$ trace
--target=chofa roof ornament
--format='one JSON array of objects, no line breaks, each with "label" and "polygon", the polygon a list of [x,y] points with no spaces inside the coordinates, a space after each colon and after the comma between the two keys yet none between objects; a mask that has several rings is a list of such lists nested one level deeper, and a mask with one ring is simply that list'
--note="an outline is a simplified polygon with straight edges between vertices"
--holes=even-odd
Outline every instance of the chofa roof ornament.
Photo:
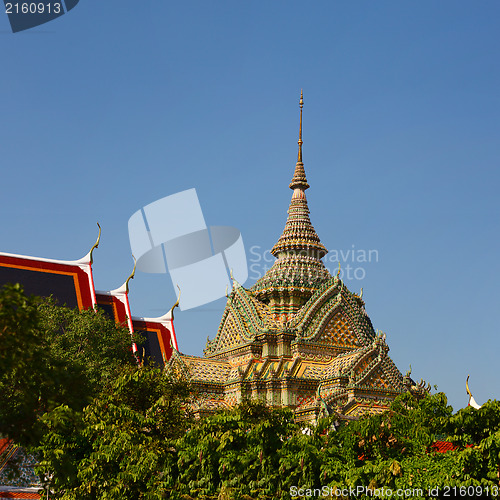
[{"label": "chofa roof ornament", "polygon": [[134,260],[134,265],[132,273],[130,275],[127,279],[124,285],[127,294],[129,291],[129,281],[132,279],[134,279],[136,270],[137,262],[137,261],[133,254],[132,257]]},{"label": "chofa roof ornament", "polygon": [[468,406],[471,406],[476,409],[480,409],[481,407],[475,400],[472,395],[468,385],[468,382],[470,375],[468,375],[466,381],[466,389],[467,393],[469,396]]},{"label": "chofa roof ornament", "polygon": [[93,253],[94,249],[98,248],[100,242],[101,232],[101,227],[99,223],[97,221],[97,225],[99,229],[98,233],[98,237],[95,244],[94,244],[89,253],[90,264],[94,263],[93,262]]},{"label": "chofa roof ornament", "polygon": [[176,285],[179,291],[179,293],[177,299],[175,303],[170,310],[171,318],[173,321],[174,317],[173,312],[174,308],[178,307],[180,302],[181,290],[179,286],[177,285]]}]

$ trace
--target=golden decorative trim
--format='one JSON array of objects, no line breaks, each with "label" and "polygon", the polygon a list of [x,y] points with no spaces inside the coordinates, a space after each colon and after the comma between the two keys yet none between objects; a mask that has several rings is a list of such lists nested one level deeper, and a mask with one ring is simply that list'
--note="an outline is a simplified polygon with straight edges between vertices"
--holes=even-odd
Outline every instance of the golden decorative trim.
[{"label": "golden decorative trim", "polygon": [[94,263],[93,262],[93,253],[94,249],[98,248],[99,242],[100,244],[101,232],[101,227],[99,223],[97,221],[97,225],[99,229],[98,233],[98,237],[96,242],[91,249],[89,254],[90,258],[90,264]]},{"label": "golden decorative trim", "polygon": [[136,269],[137,261],[133,254],[132,256],[134,260],[134,265],[133,270],[131,274],[127,279],[125,283],[125,288],[127,294],[129,291],[129,281],[134,278]]}]

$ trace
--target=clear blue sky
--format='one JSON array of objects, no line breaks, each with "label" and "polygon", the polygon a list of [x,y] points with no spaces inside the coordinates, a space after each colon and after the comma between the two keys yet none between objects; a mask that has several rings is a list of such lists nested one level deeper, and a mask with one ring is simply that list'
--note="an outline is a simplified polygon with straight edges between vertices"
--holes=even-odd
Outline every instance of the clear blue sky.
[{"label": "clear blue sky", "polygon": [[[96,239],[96,220],[103,226],[102,244],[95,253],[94,276],[98,290],[120,287],[132,268],[127,228],[128,217],[146,204],[185,189],[196,187],[208,225],[232,225],[241,231],[250,260],[250,248],[270,249],[282,232],[291,192],[288,187],[296,160],[299,91],[304,88],[304,161],[311,189],[307,191],[312,222],[328,250],[377,250],[378,259],[362,264],[364,280],[345,280],[351,291],[363,288],[368,312],[375,327],[387,333],[391,356],[403,373],[412,364],[414,379],[424,378],[447,393],[455,409],[467,404],[465,377],[471,374],[470,385],[477,402],[500,397],[498,362],[500,347],[499,307],[500,59],[500,4],[497,0],[383,1],[237,1],[82,0],[71,12],[38,28],[12,35],[6,14],[0,15],[2,121],[0,126],[1,190],[0,250],[7,252],[72,260],[84,255]],[[214,337],[224,305],[222,300],[197,309],[175,313],[180,350],[200,355],[207,336]],[[134,316],[159,316],[176,300],[169,276],[139,274],[131,284],[130,300]],[[326,262],[333,272],[338,264]]]}]

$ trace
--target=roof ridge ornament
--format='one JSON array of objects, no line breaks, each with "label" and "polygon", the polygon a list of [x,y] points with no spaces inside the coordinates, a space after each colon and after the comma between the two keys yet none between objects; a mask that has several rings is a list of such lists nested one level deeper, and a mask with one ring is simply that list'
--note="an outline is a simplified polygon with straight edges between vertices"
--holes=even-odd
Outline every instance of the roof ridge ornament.
[{"label": "roof ridge ornament", "polygon": [[468,382],[470,375],[468,375],[466,381],[466,389],[467,393],[469,396],[468,406],[470,406],[476,409],[480,409],[481,407],[482,406],[478,404],[473,397],[471,392],[469,388]]},{"label": "roof ridge ornament", "polygon": [[109,292],[108,293],[112,295],[115,294],[128,294],[129,292],[129,281],[134,278],[135,274],[137,261],[136,260],[133,254],[132,257],[134,260],[134,267],[132,272],[125,282],[118,288]]},{"label": "roof ridge ornament", "polygon": [[135,273],[136,269],[137,261],[134,255],[132,255],[132,257],[134,260],[134,265],[133,270],[129,277],[127,279],[124,285],[127,294],[129,291],[129,281],[135,277]]},{"label": "roof ridge ornament", "polygon": [[[75,264],[80,266],[93,265],[93,251],[99,246],[101,235],[101,227],[98,221],[97,225],[99,229],[97,239],[95,243],[87,254],[82,258],[78,260],[74,261],[64,261],[64,264]],[[57,262],[52,259],[36,259],[38,260],[42,260],[46,262]],[[62,261],[58,261],[62,263]]]},{"label": "roof ridge ornament", "polygon": [[233,289],[237,289],[237,288],[241,287],[241,285],[236,279],[233,274],[233,270],[231,267],[230,272],[230,277],[233,283]]},{"label": "roof ridge ornament", "polygon": [[178,284],[176,285],[179,291],[179,293],[177,299],[175,303],[170,310],[171,319],[173,320],[174,318],[173,312],[176,307],[179,307],[180,300],[181,294],[181,290]]},{"label": "roof ridge ornament", "polygon": [[90,264],[94,263],[93,262],[93,253],[94,249],[98,248],[100,242],[101,234],[101,227],[98,221],[97,224],[97,225],[99,229],[98,233],[98,237],[95,244],[94,244],[89,253]]}]

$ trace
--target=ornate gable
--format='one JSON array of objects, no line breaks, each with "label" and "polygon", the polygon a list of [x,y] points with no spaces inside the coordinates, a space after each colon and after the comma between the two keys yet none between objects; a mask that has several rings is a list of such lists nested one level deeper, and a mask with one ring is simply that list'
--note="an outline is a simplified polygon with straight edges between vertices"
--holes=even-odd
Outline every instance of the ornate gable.
[{"label": "ornate gable", "polygon": [[364,308],[364,303],[361,297],[349,291],[337,276],[329,280],[311,296],[307,302],[288,324],[299,331],[301,339],[334,346],[344,347],[350,349],[369,345],[375,337],[375,332]]},{"label": "ornate gable", "polygon": [[353,348],[360,347],[360,342],[349,320],[344,313],[340,310],[332,314],[331,318],[316,339],[317,343],[334,345],[344,347]]},{"label": "ornate gable", "polygon": [[365,380],[363,385],[376,389],[389,390],[394,390],[392,384],[385,375],[385,373],[380,365],[375,368]]},{"label": "ornate gable", "polygon": [[170,375],[174,378],[178,380],[189,381],[191,378],[191,374],[188,367],[184,361],[182,355],[175,349],[173,349],[171,358],[165,366],[166,373]]},{"label": "ornate gable", "polygon": [[207,345],[204,352],[206,356],[216,356],[237,346],[244,344],[246,340],[243,334],[244,325],[238,315],[234,313],[231,307],[226,306],[226,310],[217,335],[213,341],[207,340]]},{"label": "ornate gable", "polygon": [[228,298],[226,306],[216,337],[213,341],[208,340],[206,348],[204,352],[206,356],[219,356],[229,352],[241,346],[252,342],[257,334],[266,329],[276,328],[276,324],[273,320],[267,305],[259,301],[247,290],[235,282],[234,287]]}]

